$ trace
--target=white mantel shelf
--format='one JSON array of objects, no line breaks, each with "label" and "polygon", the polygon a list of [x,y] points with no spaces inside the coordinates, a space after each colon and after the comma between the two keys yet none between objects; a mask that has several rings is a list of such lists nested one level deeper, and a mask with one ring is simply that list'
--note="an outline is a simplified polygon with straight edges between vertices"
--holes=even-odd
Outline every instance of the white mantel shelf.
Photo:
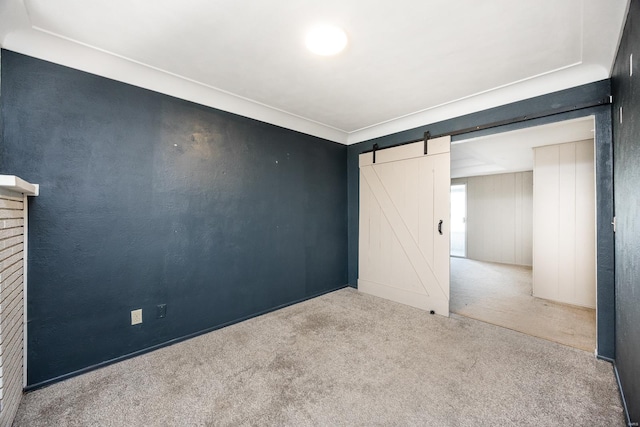
[{"label": "white mantel shelf", "polygon": [[12,175],[0,175],[0,188],[1,188],[31,196],[39,196],[39,185],[30,183],[16,176]]}]

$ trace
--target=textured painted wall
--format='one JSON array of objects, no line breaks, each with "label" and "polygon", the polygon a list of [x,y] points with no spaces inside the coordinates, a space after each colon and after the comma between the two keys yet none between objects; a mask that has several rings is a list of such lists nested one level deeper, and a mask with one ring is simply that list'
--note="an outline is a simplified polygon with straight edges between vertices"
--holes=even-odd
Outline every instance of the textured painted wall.
[{"label": "textured painted wall", "polygon": [[[597,215],[598,303],[598,352],[600,356],[611,358],[615,357],[615,313],[613,232],[610,224],[613,213],[613,169],[611,135],[611,109],[609,104],[586,109],[578,110],[516,124],[471,133],[453,138],[453,140],[478,136],[593,115],[596,123],[596,139]],[[584,103],[600,101],[610,95],[610,82],[606,80],[538,97],[432,124],[352,145],[348,147],[348,213],[349,235],[348,247],[349,255],[349,285],[356,287],[358,273],[358,154],[371,149],[376,142],[381,148],[422,138],[425,131],[429,131],[433,136],[471,127],[538,113],[558,108],[570,107]]]},{"label": "textured painted wall", "polygon": [[[640,56],[640,1],[632,0],[623,35],[614,68],[612,82],[614,101],[614,115],[613,126],[615,162],[615,208],[617,228],[616,241],[616,363],[632,422],[640,423],[640,229]],[[630,77],[630,57],[633,53],[633,75]],[[620,123],[620,108],[622,108],[622,123]]]},{"label": "textured painted wall", "polygon": [[[28,384],[35,385],[98,364],[344,286],[347,282],[346,147],[334,143],[3,50],[2,55],[2,109],[4,120],[4,143],[1,148],[0,173],[12,173],[41,185],[41,196],[30,203],[28,322]],[[143,324],[130,326],[130,310],[143,308]],[[167,304],[166,319],[156,319],[157,304]]]}]

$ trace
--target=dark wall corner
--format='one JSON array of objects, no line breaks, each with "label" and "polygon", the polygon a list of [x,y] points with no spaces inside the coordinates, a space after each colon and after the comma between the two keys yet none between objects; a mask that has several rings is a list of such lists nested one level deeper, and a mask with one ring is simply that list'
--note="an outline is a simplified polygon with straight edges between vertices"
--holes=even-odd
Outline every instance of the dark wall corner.
[{"label": "dark wall corner", "polygon": [[[640,180],[640,1],[632,0],[613,70],[612,85],[614,101],[613,110],[614,114],[613,127],[616,233],[615,237],[616,307],[616,365],[629,412],[629,422],[640,423],[640,326],[640,262],[640,217],[638,184]],[[633,53],[633,65],[630,61]],[[633,75],[629,72],[633,66]]]}]

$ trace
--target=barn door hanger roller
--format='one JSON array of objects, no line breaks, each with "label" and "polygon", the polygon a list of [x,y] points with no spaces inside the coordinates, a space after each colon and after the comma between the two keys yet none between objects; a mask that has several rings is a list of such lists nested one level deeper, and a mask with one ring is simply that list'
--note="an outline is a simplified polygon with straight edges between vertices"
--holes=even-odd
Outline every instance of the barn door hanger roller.
[{"label": "barn door hanger roller", "polygon": [[427,155],[428,153],[428,141],[431,137],[431,135],[429,131],[426,131],[424,134],[424,155]]}]

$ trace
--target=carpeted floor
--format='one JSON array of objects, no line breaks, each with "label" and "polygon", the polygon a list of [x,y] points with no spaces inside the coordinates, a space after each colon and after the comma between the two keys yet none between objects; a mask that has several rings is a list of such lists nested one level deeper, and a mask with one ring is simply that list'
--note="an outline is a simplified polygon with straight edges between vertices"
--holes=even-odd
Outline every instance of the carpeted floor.
[{"label": "carpeted floor", "polygon": [[592,354],[477,321],[459,317],[446,318],[350,290],[344,289],[68,380],[25,395],[14,426],[209,426],[253,425],[322,426],[334,425],[357,426],[386,425],[400,426],[623,426],[625,422],[611,364],[596,360]]},{"label": "carpeted floor", "polygon": [[451,289],[450,310],[454,313],[500,326],[591,352],[596,348],[596,313],[594,309],[573,306],[533,297],[532,292],[532,271],[530,267],[485,262],[462,258],[451,257]]}]

